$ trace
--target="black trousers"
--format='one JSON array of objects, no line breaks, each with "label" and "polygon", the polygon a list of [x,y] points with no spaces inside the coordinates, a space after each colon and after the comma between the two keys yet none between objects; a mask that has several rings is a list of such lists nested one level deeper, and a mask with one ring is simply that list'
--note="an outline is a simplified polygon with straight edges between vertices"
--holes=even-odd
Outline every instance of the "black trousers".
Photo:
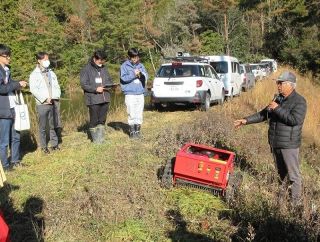
[{"label": "black trousers", "polygon": [[93,128],[100,124],[103,125],[105,125],[107,114],[109,107],[109,103],[103,103],[99,104],[91,105],[88,106],[89,110],[90,120],[89,124],[89,128]]}]

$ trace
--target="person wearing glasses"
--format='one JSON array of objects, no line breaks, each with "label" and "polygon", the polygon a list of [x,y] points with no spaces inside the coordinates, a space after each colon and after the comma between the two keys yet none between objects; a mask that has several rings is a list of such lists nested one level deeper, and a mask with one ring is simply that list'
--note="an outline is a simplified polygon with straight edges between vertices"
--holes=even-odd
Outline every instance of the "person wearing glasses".
[{"label": "person wearing glasses", "polygon": [[270,103],[265,108],[258,112],[245,118],[233,121],[236,128],[245,125],[262,122],[269,119],[268,139],[278,173],[280,186],[282,193],[286,190],[286,178],[288,177],[291,189],[291,204],[293,208],[299,208],[302,204],[301,194],[302,192],[302,180],[300,171],[299,152],[299,148],[301,144],[301,139],[302,129],[306,113],[307,107],[306,101],[304,97],[297,93],[295,89],[297,80],[295,75],[289,71],[284,71],[278,78],[276,82],[278,93]]},{"label": "person wearing glasses", "polygon": [[55,151],[60,150],[58,143],[58,137],[55,128],[55,124],[56,116],[61,114],[56,112],[55,108],[58,104],[60,97],[61,91],[56,74],[49,68],[50,65],[49,54],[45,52],[39,52],[35,55],[37,63],[35,68],[30,75],[29,80],[30,87],[30,91],[35,98],[36,102],[36,108],[38,115],[39,124],[39,128],[40,146],[43,153],[48,154],[50,153],[47,143],[47,136],[46,132],[47,122],[49,125],[49,132],[51,147],[51,149]]},{"label": "person wearing glasses", "polygon": [[[7,46],[3,44],[0,44],[0,157],[4,171],[10,171],[14,166],[20,165],[20,133],[14,129],[14,125],[15,113],[14,108],[16,105],[16,100],[14,92],[21,89],[21,87],[26,87],[27,82],[23,81],[14,81],[11,77],[9,66],[11,58],[11,49]],[[10,146],[11,152],[11,160],[9,163],[8,154],[8,147]],[[11,140],[11,145],[9,145],[10,140]]]}]

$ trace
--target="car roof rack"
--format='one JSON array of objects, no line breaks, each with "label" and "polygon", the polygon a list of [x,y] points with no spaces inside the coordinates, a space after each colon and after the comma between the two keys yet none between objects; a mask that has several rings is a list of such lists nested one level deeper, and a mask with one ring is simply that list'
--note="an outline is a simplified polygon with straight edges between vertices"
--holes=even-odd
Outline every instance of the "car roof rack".
[{"label": "car roof rack", "polygon": [[206,58],[195,56],[189,56],[187,57],[183,56],[179,56],[177,57],[165,57],[162,59],[166,62],[196,62],[207,63],[210,61]]}]

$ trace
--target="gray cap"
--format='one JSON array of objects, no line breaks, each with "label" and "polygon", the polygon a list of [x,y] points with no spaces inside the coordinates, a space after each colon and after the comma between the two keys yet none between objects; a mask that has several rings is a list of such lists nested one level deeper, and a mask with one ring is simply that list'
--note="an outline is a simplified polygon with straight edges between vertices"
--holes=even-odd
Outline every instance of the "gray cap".
[{"label": "gray cap", "polygon": [[296,83],[296,77],[292,72],[288,71],[283,71],[285,72],[282,72],[280,76],[277,79],[277,81],[287,81],[292,83]]}]

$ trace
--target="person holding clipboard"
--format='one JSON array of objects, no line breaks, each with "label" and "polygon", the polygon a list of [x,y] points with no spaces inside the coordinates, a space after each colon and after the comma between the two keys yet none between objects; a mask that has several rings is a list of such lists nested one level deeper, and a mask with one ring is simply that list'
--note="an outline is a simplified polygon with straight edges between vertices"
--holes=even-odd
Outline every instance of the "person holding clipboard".
[{"label": "person holding clipboard", "polygon": [[80,73],[80,82],[81,86],[84,91],[86,102],[87,107],[88,105],[90,119],[89,124],[89,129],[93,144],[94,143],[100,144],[104,142],[105,136],[105,124],[110,101],[111,100],[110,93],[111,90],[114,85],[112,81],[108,71],[105,65],[106,57],[106,53],[102,50],[96,50],[93,54],[86,65],[83,68]]}]

